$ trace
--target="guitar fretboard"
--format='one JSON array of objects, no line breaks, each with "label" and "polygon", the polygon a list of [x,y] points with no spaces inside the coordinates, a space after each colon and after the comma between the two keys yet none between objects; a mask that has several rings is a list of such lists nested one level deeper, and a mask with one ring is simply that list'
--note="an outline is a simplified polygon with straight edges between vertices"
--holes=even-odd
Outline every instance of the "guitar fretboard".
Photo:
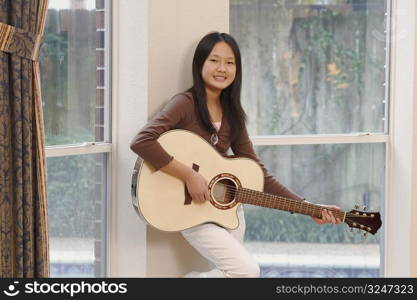
[{"label": "guitar fretboard", "polygon": [[321,218],[322,210],[325,209],[332,211],[333,215],[343,221],[344,220],[345,212],[338,210],[324,207],[310,203],[265,193],[249,189],[239,188],[236,192],[236,200],[239,202],[259,206],[281,210],[290,212],[295,213],[307,215],[319,218]]}]

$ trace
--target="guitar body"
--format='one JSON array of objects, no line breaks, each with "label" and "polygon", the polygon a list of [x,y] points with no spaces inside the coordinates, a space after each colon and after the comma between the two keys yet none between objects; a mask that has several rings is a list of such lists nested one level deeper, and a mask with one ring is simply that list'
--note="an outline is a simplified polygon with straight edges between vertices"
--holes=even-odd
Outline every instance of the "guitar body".
[{"label": "guitar body", "polygon": [[167,231],[178,231],[196,226],[203,223],[212,222],[229,229],[234,229],[239,225],[236,210],[240,204],[234,198],[233,193],[237,188],[242,187],[257,191],[262,191],[264,182],[263,172],[260,166],[253,160],[246,158],[227,158],[220,155],[209,143],[199,136],[189,131],[183,130],[171,130],[161,135],[158,141],[165,150],[177,160],[199,172],[208,181],[211,200],[200,203],[191,200],[183,181],[162,171],[156,171],[149,163],[139,159],[136,165],[132,183],[133,204],[139,214],[144,218],[147,223],[160,230]]}]

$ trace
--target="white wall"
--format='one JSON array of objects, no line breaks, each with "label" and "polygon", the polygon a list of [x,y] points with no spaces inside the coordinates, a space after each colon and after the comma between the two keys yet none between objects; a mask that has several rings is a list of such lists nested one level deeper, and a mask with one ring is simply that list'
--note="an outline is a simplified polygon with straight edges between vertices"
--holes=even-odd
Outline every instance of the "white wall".
[{"label": "white wall", "polygon": [[112,201],[110,209],[109,277],[177,277],[194,268],[206,269],[210,266],[196,251],[189,246],[179,233],[170,234],[156,231],[149,228],[138,218],[131,204],[130,189],[132,170],[137,156],[129,148],[130,141],[151,116],[173,95],[190,87],[192,83],[191,68],[192,57],[196,44],[203,35],[214,30],[228,32],[229,0],[178,0],[174,1],[160,0],[124,0],[113,2],[113,43],[112,82],[113,110],[112,189]]},{"label": "white wall", "polygon": [[141,126],[145,124],[147,118],[148,82],[148,1],[125,0],[121,1],[112,1],[113,24],[112,29],[113,42],[112,55],[112,100],[113,104],[112,111],[113,126],[112,171],[112,194],[110,208],[109,277],[144,277],[146,264],[146,226],[140,221],[131,204],[130,189],[132,172],[136,158],[129,148],[130,141]]},{"label": "white wall", "polygon": [[[198,41],[207,33],[214,30],[228,33],[229,27],[229,0],[178,0],[174,1],[158,0],[151,0],[149,4],[149,94],[148,111],[151,116],[173,95],[186,89],[192,85],[192,77],[191,70],[193,54]],[[207,261],[198,254],[183,238],[180,233],[163,233],[148,226],[147,235],[147,270],[146,275],[150,277],[180,277],[192,270],[208,270],[210,267]]]}]

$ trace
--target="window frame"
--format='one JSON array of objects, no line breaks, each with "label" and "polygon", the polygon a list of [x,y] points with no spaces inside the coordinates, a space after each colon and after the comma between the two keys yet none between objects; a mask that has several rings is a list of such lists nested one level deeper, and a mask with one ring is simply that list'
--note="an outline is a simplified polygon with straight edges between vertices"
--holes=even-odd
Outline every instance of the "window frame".
[{"label": "window frame", "polygon": [[[412,182],[417,182],[417,108],[417,104],[413,106],[413,102],[417,100],[417,92],[413,90],[417,82],[417,66],[416,41],[415,36],[417,32],[417,4],[412,1],[388,0],[387,5],[386,22],[387,26],[385,32],[388,36],[386,45],[387,53],[387,64],[385,65],[388,82],[385,86],[389,99],[384,99],[387,119],[385,120],[384,133],[378,133],[364,132],[348,134],[332,134],[273,136],[251,136],[254,146],[282,145],[330,144],[347,143],[384,143],[386,148],[385,201],[382,206],[383,227],[381,228],[384,238],[381,247],[381,254],[380,275],[386,277],[407,277],[417,273],[417,258],[412,257],[417,249],[416,235],[417,231],[416,226],[417,222],[410,212],[416,213],[417,203],[417,188],[414,188]],[[397,40],[401,38],[404,32],[408,33],[407,39]],[[402,202],[394,200],[402,198]],[[408,12],[404,16],[403,12]]]},{"label": "window frame", "polygon": [[[381,215],[383,226],[381,230],[383,237],[383,241],[380,245],[380,276],[390,276],[392,270],[386,268],[387,261],[391,259],[386,257],[385,253],[392,253],[386,250],[388,243],[388,237],[384,226],[393,216],[384,214],[387,210],[387,205],[392,202],[392,197],[389,193],[392,189],[392,181],[389,181],[390,175],[390,169],[387,164],[391,161],[389,156],[392,151],[390,148],[390,142],[392,137],[390,134],[392,115],[388,116],[389,111],[388,107],[392,107],[392,101],[393,95],[389,93],[393,87],[390,79],[392,75],[392,71],[390,67],[390,62],[396,58],[391,51],[391,36],[396,33],[391,30],[391,14],[393,7],[393,0],[387,0],[387,9],[385,21],[386,26],[383,31],[387,36],[385,47],[386,52],[385,77],[387,81],[383,83],[385,90],[385,95],[390,99],[382,99],[385,107],[384,124],[383,132],[360,132],[333,134],[316,134],[294,135],[264,135],[250,136],[254,146],[282,146],[305,145],[338,144],[363,144],[380,143],[385,144],[386,169],[385,178],[385,201],[381,206]],[[357,204],[353,202],[352,206]]]},{"label": "window frame", "polygon": [[[112,65],[111,61],[112,51],[112,0],[104,0],[105,5],[105,9],[96,9],[96,11],[105,11],[105,49],[105,64],[104,68],[98,66],[97,69],[104,69],[105,78],[104,79],[105,88],[104,99],[104,118],[105,122],[104,135],[104,141],[110,141],[108,142],[95,142],[87,141],[82,143],[47,146],[45,148],[45,155],[46,159],[53,157],[61,157],[86,155],[91,154],[106,154],[106,182],[104,183],[106,187],[105,200],[104,204],[106,208],[105,225],[104,225],[106,237],[105,245],[101,246],[106,250],[105,257],[106,257],[104,274],[106,277],[109,273],[109,221],[110,207],[112,190],[113,186],[111,177],[113,172],[112,167],[112,149],[113,145],[111,141],[112,125],[112,88],[111,81]],[[104,30],[96,28],[96,31],[102,31]]]},{"label": "window frame", "polygon": [[[391,38],[390,98],[390,118],[389,123],[390,129],[387,160],[387,200],[385,204],[385,218],[383,222],[385,226],[385,245],[384,249],[385,277],[407,277],[416,276],[417,261],[413,254],[417,251],[417,232],[415,227],[416,223],[412,213],[416,214],[417,202],[417,190],[412,183],[417,181],[417,105],[417,93],[415,89],[417,77],[416,35],[417,31],[417,3],[410,1],[396,0],[392,2],[391,25],[389,31]],[[403,33],[407,33],[406,38],[402,38]]]}]

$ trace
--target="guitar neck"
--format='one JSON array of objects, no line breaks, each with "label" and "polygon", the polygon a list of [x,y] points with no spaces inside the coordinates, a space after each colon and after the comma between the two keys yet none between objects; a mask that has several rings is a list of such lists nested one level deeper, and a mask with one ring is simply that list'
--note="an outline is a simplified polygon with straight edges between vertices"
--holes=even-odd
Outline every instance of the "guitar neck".
[{"label": "guitar neck", "polygon": [[265,207],[289,212],[294,213],[302,214],[314,217],[321,218],[323,208],[324,209],[331,210],[336,219],[337,218],[343,221],[345,216],[345,212],[338,210],[317,205],[311,203],[287,198],[273,195],[249,189],[241,188],[237,190],[236,196],[236,200],[242,203]]}]

